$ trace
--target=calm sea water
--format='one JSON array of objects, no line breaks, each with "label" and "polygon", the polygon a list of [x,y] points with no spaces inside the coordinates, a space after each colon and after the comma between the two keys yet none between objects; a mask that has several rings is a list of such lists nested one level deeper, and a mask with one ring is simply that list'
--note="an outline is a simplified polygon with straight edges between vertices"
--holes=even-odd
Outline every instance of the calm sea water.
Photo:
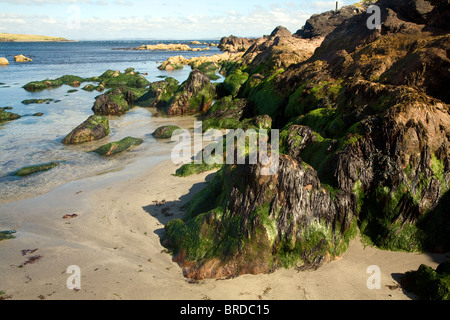
[{"label": "calm sea water", "polygon": [[[161,76],[172,76],[181,83],[187,78],[191,70],[188,66],[182,70],[169,72],[157,70],[157,66],[171,56],[182,55],[187,58],[207,54],[220,53],[215,46],[206,52],[155,52],[112,49],[137,47],[146,44],[155,44],[169,41],[87,41],[83,42],[51,43],[0,43],[0,57],[6,57],[11,63],[7,66],[0,66],[0,107],[13,107],[10,111],[22,115],[21,119],[0,124],[0,203],[41,194],[65,183],[83,178],[121,170],[139,162],[151,165],[164,158],[169,154],[170,144],[153,139],[151,133],[162,124],[161,119],[154,119],[149,109],[136,107],[122,117],[110,117],[111,135],[99,141],[76,146],[65,146],[60,142],[70,131],[92,115],[92,107],[98,92],[86,92],[80,89],[73,93],[66,92],[73,88],[68,86],[32,93],[26,91],[21,87],[31,81],[54,79],[67,74],[89,77],[100,75],[108,69],[124,71],[127,67],[133,67],[136,71],[149,74],[145,77],[152,82],[161,80]],[[102,144],[122,139],[128,135],[144,139],[144,144],[128,152],[106,159],[90,152]],[[23,178],[13,177],[12,173],[25,166],[47,163],[54,161],[62,161],[61,165],[49,171]],[[48,104],[23,105],[22,100],[37,98],[54,99]],[[33,59],[32,63],[14,63],[14,55],[22,54]],[[45,113],[42,117],[27,116],[38,112]],[[163,120],[170,124],[171,119]]]}]

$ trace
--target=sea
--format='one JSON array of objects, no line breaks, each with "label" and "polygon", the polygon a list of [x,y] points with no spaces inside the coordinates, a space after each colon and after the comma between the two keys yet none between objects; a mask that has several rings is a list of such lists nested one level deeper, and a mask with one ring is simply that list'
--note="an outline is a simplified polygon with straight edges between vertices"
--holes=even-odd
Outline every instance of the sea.
[{"label": "sea", "polygon": [[[8,202],[40,195],[67,183],[90,177],[98,177],[116,172],[139,172],[167,158],[171,147],[170,142],[154,140],[152,134],[158,126],[171,123],[171,118],[156,118],[148,108],[134,107],[126,115],[119,117],[109,117],[111,132],[110,136],[99,141],[73,146],[63,145],[61,141],[72,130],[93,114],[92,107],[99,92],[87,92],[81,89],[85,84],[78,88],[67,86],[36,92],[28,92],[22,87],[29,82],[50,79],[55,79],[64,75],[75,75],[85,77],[99,76],[109,69],[123,72],[130,67],[141,73],[151,82],[159,81],[169,76],[175,78],[181,83],[187,79],[191,71],[190,66],[185,66],[183,70],[169,71],[162,71],[156,68],[171,56],[182,55],[186,58],[220,53],[216,46],[207,51],[172,52],[168,51],[140,51],[127,49],[149,44],[166,43],[188,43],[191,41],[118,40],[114,41],[45,42],[0,42],[0,57],[8,58],[10,65],[0,67],[0,107],[12,107],[9,111],[21,115],[20,119],[0,124],[0,203]],[[108,158],[102,157],[93,152],[98,146],[113,141],[117,141],[128,136],[142,138],[145,142],[136,148]],[[51,170],[26,177],[19,178],[13,174],[23,167],[42,164],[51,162],[60,162],[59,166]],[[21,102],[28,99],[53,99],[49,103],[25,105]],[[30,57],[33,61],[24,63],[14,63],[14,56],[20,54]],[[189,45],[193,48],[204,48],[206,45]],[[32,115],[37,113],[43,113],[42,117]],[[204,40],[208,43],[219,41]],[[136,170],[126,171],[128,167]],[[224,81],[222,77],[216,81]]]}]

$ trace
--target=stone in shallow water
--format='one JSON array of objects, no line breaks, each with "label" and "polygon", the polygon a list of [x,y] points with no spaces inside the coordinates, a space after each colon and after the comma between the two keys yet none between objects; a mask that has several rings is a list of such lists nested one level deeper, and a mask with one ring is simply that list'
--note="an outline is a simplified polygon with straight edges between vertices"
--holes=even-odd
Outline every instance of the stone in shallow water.
[{"label": "stone in shallow water", "polygon": [[107,136],[110,132],[109,125],[109,121],[107,117],[99,115],[94,115],[89,117],[86,121],[81,124],[65,137],[62,142],[65,144],[75,144],[87,142],[101,139]]},{"label": "stone in shallow water", "polygon": [[143,143],[143,140],[141,139],[131,137],[128,137],[116,142],[109,143],[100,147],[93,151],[96,153],[103,156],[109,156],[122,152],[131,148],[135,146],[137,146]]},{"label": "stone in shallow water", "polygon": [[21,177],[23,177],[28,176],[33,174],[50,170],[54,168],[60,164],[59,162],[52,162],[50,163],[37,165],[25,167],[16,172],[14,175]]}]

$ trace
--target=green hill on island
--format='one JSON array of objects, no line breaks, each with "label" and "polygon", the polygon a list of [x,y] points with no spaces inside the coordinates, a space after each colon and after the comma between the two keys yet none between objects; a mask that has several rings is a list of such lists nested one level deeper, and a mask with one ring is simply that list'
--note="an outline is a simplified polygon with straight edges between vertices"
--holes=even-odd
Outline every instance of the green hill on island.
[{"label": "green hill on island", "polygon": [[48,42],[46,41],[53,42],[60,42],[71,41],[61,37],[54,37],[38,35],[19,34],[1,33],[0,34],[0,42]]}]

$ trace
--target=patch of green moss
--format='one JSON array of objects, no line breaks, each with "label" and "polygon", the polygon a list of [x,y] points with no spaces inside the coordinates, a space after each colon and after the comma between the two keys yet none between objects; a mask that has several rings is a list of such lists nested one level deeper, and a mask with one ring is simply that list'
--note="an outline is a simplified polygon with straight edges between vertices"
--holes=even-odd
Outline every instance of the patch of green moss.
[{"label": "patch of green moss", "polygon": [[40,91],[47,89],[59,87],[63,85],[64,84],[61,80],[57,79],[53,80],[49,80],[37,81],[31,82],[23,86],[24,89],[31,92]]},{"label": "patch of green moss", "polygon": [[48,98],[50,99],[30,99],[24,100],[23,99],[22,104],[26,105],[35,104],[41,104],[45,103],[48,104],[55,100]]},{"label": "patch of green moss", "polygon": [[61,163],[58,162],[53,162],[45,164],[31,166],[25,167],[14,173],[14,175],[21,177],[23,177],[28,176],[33,174],[50,170],[56,167]]},{"label": "patch of green moss", "polygon": [[[0,231],[0,241],[5,240],[13,239],[15,238],[14,234],[18,231],[14,230],[6,230],[4,231]],[[1,291],[0,293],[1,295]]]},{"label": "patch of green moss", "polygon": [[204,162],[201,164],[190,163],[182,165],[179,169],[176,170],[175,176],[180,177],[185,177],[205,172],[214,170],[219,169],[224,165],[222,164],[208,164]]},{"label": "patch of green moss", "polygon": [[85,81],[85,79],[81,77],[72,75],[65,75],[57,79],[59,80],[64,84],[72,86],[80,86],[78,85]]},{"label": "patch of green moss", "polygon": [[405,290],[415,293],[421,300],[450,300],[450,274],[442,271],[444,265],[450,263],[448,261],[442,264],[435,270],[428,266],[422,264],[417,271],[412,271],[406,272],[402,280],[403,286]]},{"label": "patch of green moss", "polygon": [[234,97],[238,95],[239,91],[243,84],[247,81],[249,77],[248,73],[244,72],[239,69],[237,69],[232,73],[228,76],[226,78],[223,82],[222,85],[222,91],[224,96],[230,95]]}]

